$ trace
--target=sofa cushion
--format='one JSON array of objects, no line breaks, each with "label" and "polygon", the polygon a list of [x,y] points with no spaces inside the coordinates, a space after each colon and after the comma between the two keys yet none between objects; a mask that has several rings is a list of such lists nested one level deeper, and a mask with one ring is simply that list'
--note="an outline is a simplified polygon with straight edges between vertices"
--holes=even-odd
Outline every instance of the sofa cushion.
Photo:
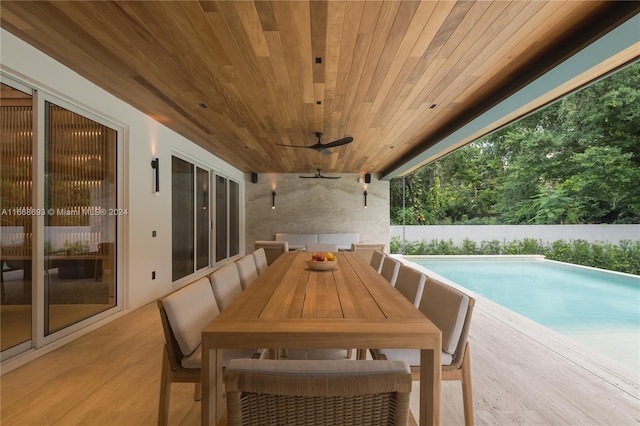
[{"label": "sofa cushion", "polygon": [[163,305],[171,328],[183,354],[187,356],[194,352],[201,342],[201,335],[202,329],[216,317],[219,313],[209,280],[203,277],[169,295],[163,299]]},{"label": "sofa cushion", "polygon": [[301,234],[287,233],[275,233],[275,241],[287,241],[290,250],[304,249],[307,244],[318,244],[318,234],[314,233]]},{"label": "sofa cushion", "polygon": [[351,245],[359,242],[359,233],[319,233],[318,236],[318,243],[323,244],[337,244],[339,249],[347,250],[351,249]]}]

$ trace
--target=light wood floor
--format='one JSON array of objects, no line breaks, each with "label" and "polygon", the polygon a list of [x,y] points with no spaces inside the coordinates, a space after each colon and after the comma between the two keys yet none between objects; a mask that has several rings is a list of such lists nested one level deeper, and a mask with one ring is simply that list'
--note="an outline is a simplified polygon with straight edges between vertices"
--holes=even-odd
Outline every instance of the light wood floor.
[{"label": "light wood floor", "polygon": [[[484,300],[478,300],[472,321],[471,342],[475,414],[477,425],[637,425],[640,420],[640,390],[637,377],[631,377],[621,369],[611,368],[582,355],[557,336],[548,334],[546,330],[509,313]],[[154,425],[156,421],[163,336],[155,301],[1,377],[1,413],[0,422],[3,426],[24,425]],[[170,425],[194,425],[199,423],[200,403],[193,401],[193,385],[174,384],[171,398]],[[442,424],[447,425],[463,424],[459,382],[443,383]],[[415,385],[412,398],[414,408],[418,397]]]}]

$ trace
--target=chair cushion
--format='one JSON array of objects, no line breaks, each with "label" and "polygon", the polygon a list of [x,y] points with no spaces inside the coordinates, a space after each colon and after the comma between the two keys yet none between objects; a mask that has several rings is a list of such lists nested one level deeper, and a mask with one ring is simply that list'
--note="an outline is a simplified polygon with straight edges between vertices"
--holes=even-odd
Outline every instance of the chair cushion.
[{"label": "chair cushion", "polygon": [[217,316],[219,312],[211,287],[209,280],[206,278],[201,278],[196,281],[180,289],[164,298],[162,302],[170,325],[182,352],[185,356],[192,354],[201,343],[201,333],[203,328]]},{"label": "chair cushion", "polygon": [[266,254],[265,249],[261,247],[254,251],[252,254],[253,255],[258,275],[262,274],[268,267],[268,263]]},{"label": "chair cushion", "polygon": [[393,286],[395,286],[400,266],[400,261],[394,258],[386,255],[382,262],[382,267],[380,270],[380,274]]},{"label": "chair cushion", "polygon": [[383,363],[379,361],[369,360],[348,361],[332,360],[317,360],[313,361],[303,360],[238,360],[234,361],[229,365],[229,369],[240,372],[273,374],[280,376],[291,376],[298,377],[301,375],[321,377],[333,377],[360,376],[372,374],[379,374],[398,373],[405,374],[410,372],[409,367],[406,363],[399,361],[389,361]]},{"label": "chair cushion", "polygon": [[242,288],[244,291],[258,276],[258,274],[254,257],[252,254],[247,254],[240,259],[236,261],[236,264],[238,271]]},{"label": "chair cushion", "polygon": [[235,263],[230,263],[213,272],[209,277],[215,298],[217,302],[219,310],[223,311],[225,307],[229,305],[236,297],[242,293],[242,290],[240,278],[237,267]]},{"label": "chair cushion", "polygon": [[379,250],[377,250],[372,253],[370,264],[378,273],[380,273],[385,255],[386,257],[385,253]]},{"label": "chair cushion", "polygon": [[407,298],[414,306],[418,307],[422,296],[426,279],[426,275],[408,265],[401,264],[396,281],[395,288]]},{"label": "chair cushion", "polygon": [[[420,366],[420,350],[416,349],[379,349],[378,352],[386,356],[388,360],[395,360],[402,361],[406,363],[411,366]],[[450,365],[453,361],[453,356],[443,351],[441,353],[441,365],[444,366]]]},{"label": "chair cushion", "polygon": [[457,348],[461,335],[469,303],[469,297],[465,294],[452,287],[428,277],[419,308],[442,332],[442,350],[447,353],[453,355]]}]

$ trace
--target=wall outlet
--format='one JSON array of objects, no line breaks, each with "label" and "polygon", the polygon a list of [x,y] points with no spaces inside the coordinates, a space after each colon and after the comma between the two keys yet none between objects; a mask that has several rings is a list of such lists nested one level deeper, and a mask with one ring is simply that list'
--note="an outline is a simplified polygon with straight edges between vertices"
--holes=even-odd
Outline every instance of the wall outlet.
[{"label": "wall outlet", "polygon": [[152,280],[155,280],[156,276],[156,271],[152,271]]}]

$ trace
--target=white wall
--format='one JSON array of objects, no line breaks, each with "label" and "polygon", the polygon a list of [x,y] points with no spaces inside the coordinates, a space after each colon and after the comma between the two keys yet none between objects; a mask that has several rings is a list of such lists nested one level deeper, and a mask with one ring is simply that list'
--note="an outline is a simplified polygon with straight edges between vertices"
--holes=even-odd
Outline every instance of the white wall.
[{"label": "white wall", "polygon": [[[124,206],[129,211],[119,225],[124,227],[124,240],[121,246],[124,250],[123,262],[119,266],[124,272],[125,309],[130,310],[139,307],[171,291],[171,155],[178,152],[186,158],[197,159],[201,165],[219,171],[240,183],[242,196],[243,190],[244,174],[230,165],[83,78],[74,72],[2,29],[0,36],[0,59],[2,72],[41,91],[45,91],[107,119],[124,128],[124,152],[122,168]],[[153,191],[153,172],[149,164],[154,156],[160,159],[160,192],[157,196]],[[151,280],[151,273],[156,270],[156,280]],[[157,230],[157,238],[152,238],[152,230]]]},{"label": "white wall", "polygon": [[[378,242],[385,243],[385,251],[389,246],[389,226],[390,222],[389,209],[389,181],[381,181],[372,174],[371,183],[357,182],[362,176],[358,174],[341,174],[341,179],[300,179],[298,175],[313,175],[314,173],[304,174],[259,174],[257,183],[251,183],[249,173],[245,177],[246,205],[246,246],[249,251],[256,240],[273,240],[276,233],[359,233],[361,242]],[[276,210],[272,209],[272,190],[276,192]],[[364,209],[364,192],[365,186],[368,194],[367,199],[368,208]],[[330,177],[337,174],[325,173]]]},{"label": "white wall", "polygon": [[447,241],[451,239],[455,244],[460,244],[466,239],[477,242],[497,240],[501,242],[527,238],[549,242],[560,240],[583,240],[591,242],[605,242],[617,244],[622,240],[629,240],[636,241],[640,240],[640,225],[616,225],[609,224],[605,225],[463,225],[419,226],[391,226],[391,235],[403,238],[410,242],[419,241],[443,240]]}]

